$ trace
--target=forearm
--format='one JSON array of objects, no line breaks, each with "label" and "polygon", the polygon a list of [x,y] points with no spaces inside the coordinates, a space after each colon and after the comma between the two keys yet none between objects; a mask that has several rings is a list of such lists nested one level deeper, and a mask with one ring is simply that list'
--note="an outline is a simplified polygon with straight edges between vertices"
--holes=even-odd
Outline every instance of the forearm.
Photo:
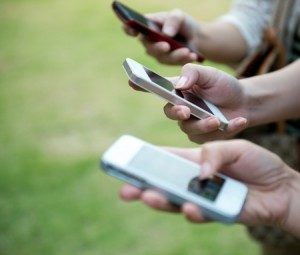
[{"label": "forearm", "polygon": [[249,124],[251,126],[259,125],[276,121],[299,118],[300,116],[300,81],[299,77],[300,69],[300,61],[296,61],[296,62],[278,71],[264,75],[256,76],[252,78],[244,79],[240,81],[244,89],[245,98]]},{"label": "forearm", "polygon": [[295,176],[291,179],[290,188],[291,194],[289,206],[287,210],[287,214],[286,218],[283,223],[283,229],[299,238],[300,238],[300,175],[299,173],[294,171],[293,175]]},{"label": "forearm", "polygon": [[220,62],[232,65],[238,64],[245,56],[247,52],[247,46],[246,42],[237,28],[233,25],[229,23],[223,22],[216,22],[212,23],[200,23],[200,28],[197,35],[198,39],[197,48],[204,54],[206,58],[213,61]]}]

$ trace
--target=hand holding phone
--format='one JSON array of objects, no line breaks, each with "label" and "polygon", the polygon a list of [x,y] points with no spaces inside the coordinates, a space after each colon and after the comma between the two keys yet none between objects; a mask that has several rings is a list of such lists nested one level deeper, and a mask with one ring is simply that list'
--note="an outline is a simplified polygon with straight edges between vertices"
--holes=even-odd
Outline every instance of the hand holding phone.
[{"label": "hand holding phone", "polygon": [[218,108],[214,105],[190,92],[180,92],[179,90],[175,90],[173,84],[168,80],[147,68],[143,66],[137,62],[128,58],[124,61],[123,65],[128,76],[131,81],[138,86],[161,97],[169,102],[174,105],[184,105],[190,108],[191,114],[199,119],[207,118],[213,116],[218,118],[220,122],[219,130],[223,130],[227,128],[228,122],[226,118]]},{"label": "hand holding phone", "polygon": [[187,39],[181,35],[177,34],[173,36],[168,36],[161,31],[162,27],[160,23],[154,21],[147,18],[143,15],[126,6],[118,1],[114,1],[112,5],[113,9],[122,22],[127,26],[137,31],[146,36],[147,40],[155,42],[167,42],[170,47],[171,51],[175,51],[173,53],[178,55],[178,50],[176,54],[176,50],[181,49],[187,48],[197,56],[197,61],[201,62],[204,58],[202,54],[195,49],[194,47],[187,43]]},{"label": "hand holding phone", "polygon": [[[201,180],[220,172],[242,182],[248,186],[248,194],[238,220],[239,223],[252,226],[259,225],[273,225],[293,234],[299,236],[300,232],[295,231],[295,223],[299,221],[298,185],[300,177],[298,173],[285,164],[281,159],[269,151],[247,141],[234,139],[236,140],[219,141],[205,144],[199,148],[169,148],[166,150],[185,159],[198,163],[202,166],[200,173]],[[152,189],[148,190],[143,190],[130,185],[123,185],[119,195],[126,201],[140,200],[144,203],[152,208],[168,212],[180,212],[184,214],[187,219],[194,223],[202,223],[207,222],[208,218],[199,207],[194,203],[184,203],[180,210],[167,201],[166,196]],[[290,224],[285,220],[290,218]],[[297,192],[294,193],[296,186]]]},{"label": "hand holding phone", "polygon": [[101,161],[102,168],[108,174],[133,185],[141,189],[154,189],[165,195],[171,202],[180,205],[186,202],[191,202],[199,207],[206,217],[225,222],[234,222],[240,214],[247,195],[247,187],[243,184],[230,178],[220,174],[216,174],[211,178],[202,180],[198,179],[201,174],[201,168],[198,164],[175,155],[160,148],[145,142],[137,138],[127,135],[119,138],[103,155]]}]

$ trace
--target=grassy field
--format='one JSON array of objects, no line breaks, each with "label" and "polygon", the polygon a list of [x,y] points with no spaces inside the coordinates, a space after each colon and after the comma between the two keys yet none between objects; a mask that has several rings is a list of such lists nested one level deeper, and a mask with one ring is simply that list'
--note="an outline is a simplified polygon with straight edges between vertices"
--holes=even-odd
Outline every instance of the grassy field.
[{"label": "grassy field", "polygon": [[[178,75],[180,68],[163,66],[146,56],[143,49],[134,39],[124,36],[119,23],[110,10],[110,1],[82,0],[64,1],[2,0],[0,6],[0,158],[1,165],[0,178],[0,254],[44,255],[57,254],[87,255],[98,254],[108,255],[159,254],[200,254],[204,255],[215,254],[258,254],[258,247],[248,237],[243,227],[212,224],[201,226],[188,223],[180,216],[160,213],[150,210],[139,203],[125,204],[118,199],[117,193],[121,183],[100,172],[98,166],[99,156],[112,141],[123,133],[129,133],[154,143],[178,146],[193,146],[179,130],[177,124],[165,118],[162,109],[164,103],[156,97],[135,92],[128,87],[126,77],[121,67],[121,63],[125,57],[129,56],[166,75]],[[128,1],[125,2],[145,12],[171,9],[176,6],[204,20],[209,20],[224,12],[229,7],[229,1],[210,0]]]}]

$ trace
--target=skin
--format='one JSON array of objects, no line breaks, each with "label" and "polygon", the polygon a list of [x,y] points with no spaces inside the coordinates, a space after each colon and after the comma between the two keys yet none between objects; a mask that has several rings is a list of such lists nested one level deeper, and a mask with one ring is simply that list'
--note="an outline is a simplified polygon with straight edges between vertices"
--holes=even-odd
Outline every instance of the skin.
[{"label": "skin", "polygon": [[[201,143],[214,140],[227,139],[231,138],[245,128],[288,119],[300,118],[300,101],[298,98],[300,88],[298,78],[298,73],[300,70],[300,61],[297,61],[280,70],[264,75],[256,76],[251,78],[238,80],[234,77],[211,67],[207,67],[193,64],[187,64],[183,66],[181,76],[179,77],[170,78],[176,89],[184,91],[190,91],[216,105],[229,121],[227,130],[221,131],[218,129],[220,124],[219,120],[214,117],[200,120],[192,117],[188,107],[181,105],[175,105],[168,104],[164,107],[164,111],[167,117],[178,122],[180,128],[188,137],[192,142]],[[138,86],[130,83],[130,86],[137,90],[140,90]]]},{"label": "skin", "polygon": [[[200,178],[204,179],[218,172],[221,172],[246,184],[249,189],[249,193],[238,222],[247,225],[270,225],[277,226],[300,238],[300,224],[294,224],[299,222],[300,218],[299,212],[300,208],[300,203],[299,199],[300,191],[300,174],[295,171],[288,166],[276,155],[262,148],[247,141],[240,140],[207,143],[198,149],[168,148],[171,152],[200,164],[202,168]],[[129,201],[140,200],[148,206],[157,210],[169,212],[180,212],[190,221],[196,223],[203,223],[209,221],[202,214],[198,207],[190,203],[186,203],[180,209],[170,204],[166,198],[157,192],[150,190],[143,191],[132,186],[128,185],[124,185],[120,192],[120,197],[125,201]]]},{"label": "skin", "polygon": [[[234,65],[239,63],[244,58],[247,53],[247,45],[244,39],[236,27],[229,23],[218,21],[210,23],[198,22],[194,18],[178,9],[175,9],[168,12],[161,12],[145,15],[150,19],[162,25],[162,33],[173,38],[177,33],[185,37],[187,41],[187,43],[200,52],[203,53],[206,58],[214,61]],[[195,61],[198,56],[187,48],[183,48],[172,51],[170,49],[170,45],[166,42],[152,42],[146,37],[138,34],[138,32],[127,26],[123,26],[125,33],[131,36],[138,36],[145,49],[148,54],[156,59],[161,63],[175,65],[181,65]]]},{"label": "skin", "polygon": [[239,80],[214,68],[190,64],[185,65],[182,69],[181,77],[175,83],[175,87],[183,91],[188,90],[192,90],[195,94],[200,96],[216,105],[229,120],[228,129],[224,132],[218,130],[219,122],[217,118],[211,118],[200,120],[191,117],[189,108],[181,105],[175,105],[168,104],[163,108],[167,117],[173,120],[177,120],[182,131],[187,134],[188,138],[193,142],[200,143],[213,140],[226,139],[233,137],[235,134],[248,127],[260,125],[282,120],[299,118],[300,114],[299,108],[300,104],[298,97],[300,89],[298,75],[300,68],[300,61],[297,61],[280,70],[264,75],[256,76],[251,78]]},{"label": "skin", "polygon": [[[182,131],[186,133],[190,140],[199,143],[207,141],[230,138],[247,127],[254,126],[281,120],[299,118],[300,99],[298,100],[299,89],[298,74],[300,70],[300,60],[279,71],[268,74],[247,79],[238,80],[213,68],[198,66],[190,64],[184,66],[181,75],[174,83],[176,88],[182,90],[189,90],[215,104],[230,121],[227,129],[224,133],[218,130],[220,122],[215,118],[200,120],[191,117],[189,108],[178,105],[174,106],[167,104],[164,109],[166,116],[171,119],[177,120]],[[299,174],[292,170],[273,154],[259,147],[244,141],[228,141],[209,143],[198,149],[189,149],[169,148],[172,152],[201,164],[202,170],[200,178],[204,178],[222,169],[222,172],[247,184],[250,191],[239,222],[248,225],[275,225],[300,238],[299,220],[300,203],[299,199],[300,189],[300,179]],[[173,36],[179,33],[186,37],[188,42],[200,51],[209,59],[231,65],[236,65],[245,57],[247,49],[246,43],[236,28],[230,24],[218,22],[208,24],[198,23],[189,16],[177,10],[171,12],[152,14],[147,16],[155,21],[162,24],[162,32],[169,36]],[[140,200],[154,209],[172,212],[182,212],[188,220],[198,223],[207,222],[197,207],[192,204],[184,204],[180,210],[169,203],[166,198],[151,190],[142,191],[126,184],[120,191],[120,197],[126,201]],[[124,27],[125,32],[132,36],[138,36],[145,48],[147,53],[156,58],[159,62],[167,64],[185,64],[196,60],[196,55],[185,48],[170,52],[170,46],[165,42],[154,43],[127,27]]]}]

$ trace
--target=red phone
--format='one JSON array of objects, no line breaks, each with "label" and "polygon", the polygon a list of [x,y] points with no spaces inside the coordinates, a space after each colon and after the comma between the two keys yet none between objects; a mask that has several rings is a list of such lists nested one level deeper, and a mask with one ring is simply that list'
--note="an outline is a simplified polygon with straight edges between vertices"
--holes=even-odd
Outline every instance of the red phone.
[{"label": "red phone", "polygon": [[178,49],[183,47],[188,48],[198,56],[197,61],[201,62],[204,60],[204,56],[199,52],[195,49],[189,45],[187,43],[185,38],[179,34],[172,38],[168,36],[161,33],[161,25],[149,19],[128,7],[118,1],[114,1],[112,4],[113,9],[121,21],[128,26],[148,37],[152,41],[156,42],[163,41],[168,42],[172,50]]}]

